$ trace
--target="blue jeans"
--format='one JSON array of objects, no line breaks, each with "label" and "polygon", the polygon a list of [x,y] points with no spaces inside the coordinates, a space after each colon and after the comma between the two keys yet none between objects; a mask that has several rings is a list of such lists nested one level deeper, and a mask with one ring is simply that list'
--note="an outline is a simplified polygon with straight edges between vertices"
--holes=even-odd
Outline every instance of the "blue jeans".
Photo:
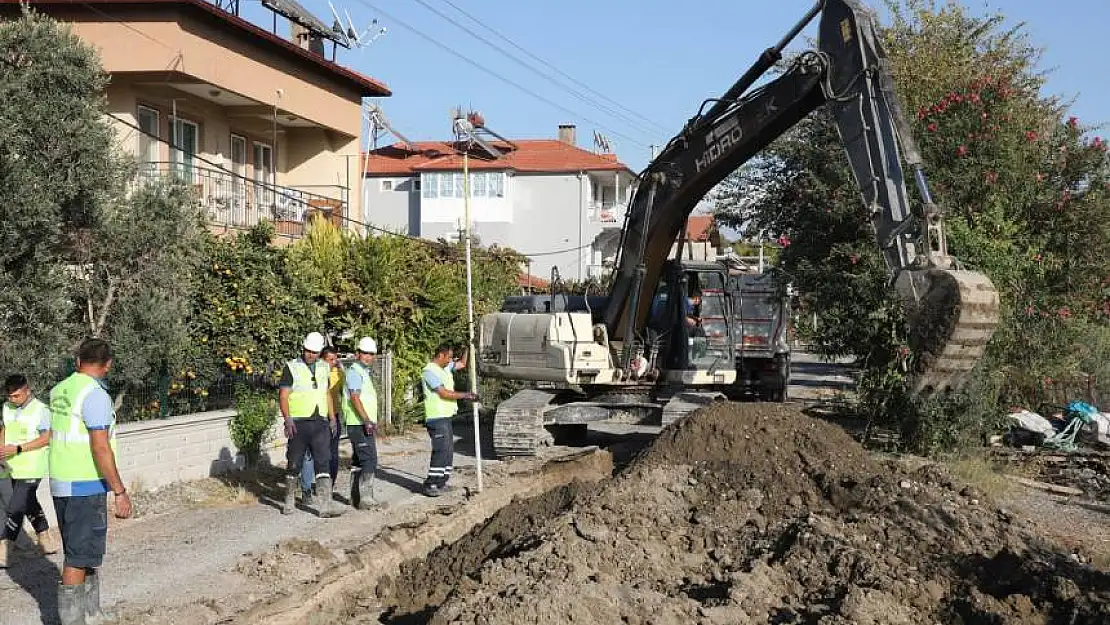
[{"label": "blue jeans", "polygon": [[[306,492],[310,491],[315,481],[314,468],[311,451],[310,449],[305,452],[305,461],[303,464],[300,476],[302,490]],[[335,433],[331,435],[331,458],[329,464],[329,475],[331,476],[333,487],[338,473],[339,463],[339,455],[338,450],[340,438],[340,432],[341,428],[337,427]]]}]

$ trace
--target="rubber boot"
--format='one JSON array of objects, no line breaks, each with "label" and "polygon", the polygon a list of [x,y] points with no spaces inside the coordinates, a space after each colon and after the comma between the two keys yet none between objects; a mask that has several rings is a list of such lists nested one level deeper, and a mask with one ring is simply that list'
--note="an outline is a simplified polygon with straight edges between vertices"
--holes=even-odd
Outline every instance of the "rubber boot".
[{"label": "rubber boot", "polygon": [[361,471],[359,478],[358,487],[360,503],[359,509],[365,510],[377,507],[379,503],[376,499],[374,489],[374,483],[375,477],[373,471]]},{"label": "rubber boot", "polygon": [[11,542],[5,539],[0,539],[0,569],[7,568],[8,566],[10,543]]},{"label": "rubber boot", "polygon": [[57,539],[54,533],[48,529],[45,531],[37,534],[38,544],[43,553],[48,555],[57,553],[60,549]]},{"label": "rubber boot", "polygon": [[100,594],[99,573],[87,573],[84,585],[84,591],[85,619],[86,625],[99,625],[114,619],[114,615],[104,612],[101,607],[100,602]]},{"label": "rubber boot", "polygon": [[317,508],[319,517],[329,518],[338,516],[340,514],[337,504],[330,495],[332,491],[332,482],[331,477],[325,475],[317,478],[317,490],[324,494],[317,497]]},{"label": "rubber boot", "polygon": [[296,476],[286,476],[285,481],[285,493],[284,504],[282,510],[282,514],[291,514],[294,512],[296,503],[295,493],[297,484],[296,483],[297,480]]},{"label": "rubber boot", "polygon": [[351,472],[350,499],[352,507],[362,510],[361,501],[360,480],[362,471],[360,467],[352,467]]},{"label": "rubber boot", "polygon": [[61,625],[88,625],[85,615],[85,585],[59,585],[58,594],[58,609]]},{"label": "rubber boot", "polygon": [[308,490],[302,489],[302,499],[304,503],[307,507],[311,507],[315,506],[316,502],[316,496],[311,486]]}]

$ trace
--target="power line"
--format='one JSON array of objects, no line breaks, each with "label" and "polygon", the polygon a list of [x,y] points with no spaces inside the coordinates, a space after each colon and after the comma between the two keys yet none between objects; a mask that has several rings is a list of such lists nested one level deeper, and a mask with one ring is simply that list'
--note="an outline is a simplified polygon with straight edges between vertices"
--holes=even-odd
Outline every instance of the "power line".
[{"label": "power line", "polygon": [[505,77],[477,62],[431,36],[382,10],[367,0],[356,0],[360,3],[415,34],[437,47],[474,67],[519,90],[530,96],[566,113],[605,130],[636,145],[647,148],[646,144],[626,134],[617,131],[558,103],[525,87],[517,82]]},{"label": "power line", "polygon": [[[504,47],[495,43],[432,6],[425,0],[413,0],[423,7],[489,46],[511,60],[531,71],[560,88],[567,91],[588,105],[592,106],[625,123],[630,127],[648,135],[656,135],[657,131],[646,128],[628,116],[590,97],[582,92],[556,79],[542,70],[522,60]],[[467,14],[473,20],[477,19]]]},{"label": "power line", "polygon": [[458,12],[506,42],[513,47],[560,75],[591,93],[612,104],[618,108],[658,128],[665,133],[671,133],[669,128],[635,111],[608,97],[564,72],[551,63],[532,53],[511,39],[460,7],[450,0],[441,0],[446,4],[450,6]]}]

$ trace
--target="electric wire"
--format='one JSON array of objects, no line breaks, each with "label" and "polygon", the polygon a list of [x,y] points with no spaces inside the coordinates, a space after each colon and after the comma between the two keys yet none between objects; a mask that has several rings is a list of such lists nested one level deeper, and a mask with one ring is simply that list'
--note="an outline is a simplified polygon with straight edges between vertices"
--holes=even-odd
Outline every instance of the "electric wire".
[{"label": "electric wire", "polygon": [[[340,220],[384,235],[394,236],[438,248],[444,249],[443,243],[398,232],[366,222],[360,221],[345,215],[339,215]],[[583,245],[569,248],[528,253],[512,251],[519,255],[530,258],[550,256],[570,253],[589,248],[592,244]],[[276,185],[251,180],[252,183],[286,200],[299,200]],[[148,133],[139,126],[109,111],[108,115],[118,122],[130,128],[156,140],[162,142],[161,137]],[[240,176],[218,163],[210,160],[202,155],[193,154],[194,159],[234,178]],[[474,253],[491,255],[490,250],[476,250]]]},{"label": "electric wire", "polygon": [[608,131],[614,135],[625,139],[631,143],[646,149],[649,145],[629,135],[612,128],[563,105],[526,87],[518,82],[506,77],[474,60],[435,38],[399,19],[366,0],[356,0],[356,1],[418,36],[447,53],[454,56],[481,71],[548,105],[588,123]]},{"label": "electric wire", "polygon": [[434,7],[425,0],[413,0],[418,4],[497,51],[509,59],[531,71],[561,89],[566,91],[583,102],[623,122],[629,126],[649,136],[656,136],[658,132],[645,127],[640,123],[587,95],[575,88],[570,86],[531,64],[524,61],[510,51],[487,38]]},{"label": "electric wire", "polygon": [[652,125],[669,134],[669,128],[625,106],[613,99],[608,97],[571,76],[549,62],[527,50],[522,46],[484,22],[479,18],[468,12],[450,0],[441,0],[458,12],[495,35],[513,47],[570,81],[629,114],[638,118]]},{"label": "electric wire", "polygon": [[[346,223],[359,226],[371,231],[386,235],[396,236],[443,250],[452,250],[439,242],[400,233],[369,223],[359,221],[345,215],[339,215],[340,219]],[[80,3],[103,17],[119,24],[177,54],[175,60],[183,57],[181,50],[175,50],[151,35],[119,18],[86,3]],[[172,149],[179,149],[174,144],[164,141],[161,137],[148,133],[136,124],[105,110],[107,115],[119,123],[160,142],[165,142]],[[570,248],[531,253],[513,252],[521,256],[529,258],[551,256],[570,253],[591,247],[592,243]],[[193,154],[193,158],[231,176],[238,176],[219,163],[214,162],[199,154]],[[295,198],[274,185],[252,181],[253,183],[262,187],[287,200]],[[489,255],[491,251],[478,249],[475,253]]]}]

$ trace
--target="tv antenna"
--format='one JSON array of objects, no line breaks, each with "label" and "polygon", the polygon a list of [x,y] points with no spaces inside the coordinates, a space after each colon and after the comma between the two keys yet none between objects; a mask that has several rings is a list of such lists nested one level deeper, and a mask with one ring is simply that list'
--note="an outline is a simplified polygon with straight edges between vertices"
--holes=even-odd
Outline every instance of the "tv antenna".
[{"label": "tv antenna", "polygon": [[606,135],[602,134],[595,130],[593,134],[595,148],[602,153],[608,154],[612,153],[611,143],[609,139]]},{"label": "tv antenna", "polygon": [[332,31],[336,36],[345,42],[344,48],[362,48],[368,46],[387,33],[386,27],[380,26],[376,17],[372,20],[368,28],[360,32],[356,28],[348,10],[343,11],[346,18],[346,26],[332,2],[329,0],[328,4],[334,19]]}]

